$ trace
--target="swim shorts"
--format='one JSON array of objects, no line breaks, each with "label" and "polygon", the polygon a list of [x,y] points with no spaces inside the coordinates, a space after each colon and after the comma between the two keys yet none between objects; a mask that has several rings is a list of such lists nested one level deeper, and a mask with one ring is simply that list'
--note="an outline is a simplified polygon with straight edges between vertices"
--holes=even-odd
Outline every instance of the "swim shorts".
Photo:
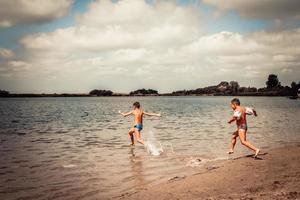
[{"label": "swim shorts", "polygon": [[143,125],[141,124],[138,124],[134,125],[134,128],[138,129],[140,132],[143,128]]},{"label": "swim shorts", "polygon": [[247,131],[248,127],[247,128],[247,124],[241,124],[237,126],[238,130],[243,130]]}]

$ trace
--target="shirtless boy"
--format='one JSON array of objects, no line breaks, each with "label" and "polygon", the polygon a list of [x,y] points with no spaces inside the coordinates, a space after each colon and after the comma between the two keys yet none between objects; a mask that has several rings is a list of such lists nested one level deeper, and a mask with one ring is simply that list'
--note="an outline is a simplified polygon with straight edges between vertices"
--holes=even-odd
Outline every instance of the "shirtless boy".
[{"label": "shirtless boy", "polygon": [[255,110],[250,108],[240,106],[240,100],[236,98],[235,98],[231,100],[231,107],[234,111],[233,117],[227,122],[230,124],[235,121],[236,121],[237,129],[232,135],[230,150],[228,153],[228,154],[232,154],[234,152],[234,148],[236,143],[236,138],[239,137],[242,144],[255,152],[254,158],[255,156],[256,158],[260,150],[254,146],[246,140],[246,135],[248,127],[247,126],[246,115],[249,114],[254,114],[254,116],[257,116],[257,114]]},{"label": "shirtless boy", "polygon": [[139,102],[135,102],[134,104],[133,102],[133,110],[129,112],[125,113],[122,113],[120,110],[119,113],[125,117],[130,115],[134,115],[134,127],[130,129],[128,133],[131,140],[131,145],[134,145],[134,136],[135,136],[138,142],[144,145],[145,145],[145,143],[141,138],[141,133],[140,133],[143,128],[143,117],[144,115],[149,116],[155,116],[159,117],[162,115],[160,114],[152,113],[148,113],[142,110]]}]

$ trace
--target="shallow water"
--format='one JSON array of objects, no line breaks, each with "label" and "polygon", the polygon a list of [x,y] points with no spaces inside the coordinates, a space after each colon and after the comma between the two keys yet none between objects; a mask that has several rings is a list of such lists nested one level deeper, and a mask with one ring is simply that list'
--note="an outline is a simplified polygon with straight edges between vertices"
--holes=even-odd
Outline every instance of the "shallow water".
[{"label": "shallow water", "polygon": [[[106,98],[96,97],[94,98],[34,98],[0,99],[0,199],[104,199],[145,188],[147,184],[152,184],[199,170],[201,166],[193,167],[199,163],[197,159],[208,160],[228,159],[226,152],[231,134],[236,127],[226,123],[232,112],[229,106],[230,97],[110,97]],[[299,141],[300,137],[300,101],[277,97],[241,97],[243,105],[253,106],[257,109],[259,117],[248,116],[249,133],[248,139],[263,150]],[[117,114],[118,110],[127,111],[131,108],[131,104],[138,99],[146,111],[161,112],[163,117],[159,118],[151,117],[145,117],[142,137],[157,147],[162,146],[164,151],[160,156],[149,155],[145,149],[138,144],[134,149],[128,146],[129,142],[127,131],[133,125],[132,117],[124,118]],[[238,143],[236,152],[232,157],[246,154],[250,152]]]}]

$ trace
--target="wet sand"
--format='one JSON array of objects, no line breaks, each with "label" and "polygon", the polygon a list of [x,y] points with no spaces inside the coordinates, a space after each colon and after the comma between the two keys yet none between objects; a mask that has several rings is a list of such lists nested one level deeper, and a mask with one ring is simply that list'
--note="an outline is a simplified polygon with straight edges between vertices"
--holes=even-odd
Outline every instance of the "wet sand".
[{"label": "wet sand", "polygon": [[300,144],[274,149],[267,152],[262,152],[257,159],[252,158],[251,155],[246,156],[211,164],[207,167],[207,171],[185,177],[176,176],[168,181],[157,185],[151,186],[141,191],[134,193],[130,193],[124,194],[117,198],[124,199],[141,199],[145,200],[150,199],[184,199],[188,200],[193,199],[300,199]]}]

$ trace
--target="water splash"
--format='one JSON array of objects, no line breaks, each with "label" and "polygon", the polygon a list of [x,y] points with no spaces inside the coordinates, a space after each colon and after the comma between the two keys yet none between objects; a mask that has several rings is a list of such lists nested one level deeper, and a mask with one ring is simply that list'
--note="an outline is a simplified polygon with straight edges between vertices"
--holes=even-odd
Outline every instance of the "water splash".
[{"label": "water splash", "polygon": [[148,153],[155,156],[158,156],[165,152],[166,152],[166,150],[170,149],[173,154],[174,152],[173,145],[169,142],[162,143],[156,139],[153,131],[149,131],[145,145],[146,148]]},{"label": "water splash", "polygon": [[162,146],[159,147],[156,145],[151,141],[147,141],[146,144],[146,148],[148,153],[152,155],[157,156],[161,155],[163,152]]},{"label": "water splash", "polygon": [[165,143],[160,143],[161,147],[166,151],[167,149],[169,151],[170,149],[171,153],[175,154],[173,153],[175,153],[174,150],[172,143],[168,142],[163,142]]}]

